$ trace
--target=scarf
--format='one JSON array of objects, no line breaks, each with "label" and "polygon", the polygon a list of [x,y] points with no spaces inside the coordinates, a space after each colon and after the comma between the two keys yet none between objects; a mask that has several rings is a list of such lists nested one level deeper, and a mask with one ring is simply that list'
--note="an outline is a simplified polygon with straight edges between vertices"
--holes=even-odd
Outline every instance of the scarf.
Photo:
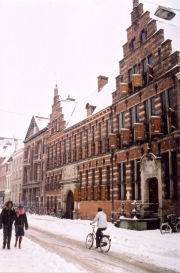
[{"label": "scarf", "polygon": [[24,213],[24,208],[19,208],[21,209],[18,209],[17,213],[17,217],[19,217],[19,216],[24,214],[25,212]]}]

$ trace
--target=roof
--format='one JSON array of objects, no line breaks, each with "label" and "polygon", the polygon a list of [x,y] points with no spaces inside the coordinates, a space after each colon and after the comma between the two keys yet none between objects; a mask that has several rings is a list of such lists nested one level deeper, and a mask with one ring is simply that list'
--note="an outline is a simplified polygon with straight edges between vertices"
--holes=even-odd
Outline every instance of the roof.
[{"label": "roof", "polygon": [[87,118],[87,112],[86,107],[87,103],[96,107],[93,113],[93,115],[104,109],[112,104],[112,94],[115,90],[115,80],[113,79],[114,80],[109,80],[108,84],[105,85],[99,93],[97,90],[88,95],[78,102],[74,102],[68,101],[66,103],[62,104],[62,111],[64,115],[66,122],[66,128],[68,128],[74,125]]},{"label": "roof", "polygon": [[47,126],[49,122],[49,118],[42,117],[38,116],[34,116],[35,121],[39,129],[40,130],[44,129],[46,126],[47,128]]},{"label": "roof", "polygon": [[3,164],[8,162],[8,161],[11,157],[14,152],[19,149],[23,147],[23,142],[20,140],[14,139],[16,138],[1,138],[0,141],[0,157],[4,158],[3,162],[2,162]]}]

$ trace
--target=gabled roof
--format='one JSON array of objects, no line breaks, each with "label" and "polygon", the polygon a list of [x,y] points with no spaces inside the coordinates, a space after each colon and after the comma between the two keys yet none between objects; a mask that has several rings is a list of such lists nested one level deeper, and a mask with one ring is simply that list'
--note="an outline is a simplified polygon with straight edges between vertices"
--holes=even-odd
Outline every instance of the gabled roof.
[{"label": "gabled roof", "polygon": [[[97,91],[97,90],[93,92],[89,95],[85,97],[81,100],[80,101],[75,103],[67,102],[67,106],[65,108],[62,104],[62,111],[65,117],[66,123],[66,128],[68,128],[83,120],[87,118],[87,112],[86,107],[87,103],[96,107],[93,113],[93,115],[104,109],[112,104],[112,94],[115,90],[116,89],[115,84],[115,80],[113,79],[114,80],[109,80],[109,82],[104,86],[100,92]],[[71,113],[68,120],[66,118],[68,110],[70,114]]]},{"label": "gabled roof", "polygon": [[48,118],[37,116],[33,116],[30,123],[25,139],[25,141],[30,138],[31,138],[44,129],[47,128],[49,120]]}]

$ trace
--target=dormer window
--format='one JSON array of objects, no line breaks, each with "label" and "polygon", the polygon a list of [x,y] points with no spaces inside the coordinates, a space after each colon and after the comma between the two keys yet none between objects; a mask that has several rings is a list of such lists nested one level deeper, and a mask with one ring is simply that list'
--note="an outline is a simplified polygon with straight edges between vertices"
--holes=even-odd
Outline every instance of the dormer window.
[{"label": "dormer window", "polygon": [[141,43],[144,43],[147,39],[147,34],[146,30],[142,30],[140,37]]},{"label": "dormer window", "polygon": [[134,50],[136,49],[136,42],[135,37],[133,40],[132,38],[131,45],[131,49]]}]

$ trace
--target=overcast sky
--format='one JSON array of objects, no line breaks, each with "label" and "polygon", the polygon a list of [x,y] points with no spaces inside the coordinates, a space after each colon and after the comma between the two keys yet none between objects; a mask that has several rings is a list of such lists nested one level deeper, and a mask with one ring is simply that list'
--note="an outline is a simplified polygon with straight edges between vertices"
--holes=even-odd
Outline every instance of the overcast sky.
[{"label": "overcast sky", "polygon": [[[126,30],[130,23],[130,13],[132,9],[132,0],[0,0],[0,34],[1,38],[0,47],[0,136],[24,138],[32,115],[38,115],[49,117],[50,112],[53,99],[53,90],[57,81],[60,94],[64,98],[69,94],[78,100],[93,92],[96,88],[97,84],[97,76],[100,74],[114,78],[119,74],[118,63],[122,56],[122,46],[126,41]],[[173,48],[177,50],[180,43],[180,12],[177,11],[176,18],[167,23],[160,23],[159,26],[166,29],[165,33],[167,38],[173,39]],[[157,0],[142,0],[145,10],[150,10],[152,16],[157,7]],[[180,0],[159,0],[158,4],[178,9],[180,9]]]}]

